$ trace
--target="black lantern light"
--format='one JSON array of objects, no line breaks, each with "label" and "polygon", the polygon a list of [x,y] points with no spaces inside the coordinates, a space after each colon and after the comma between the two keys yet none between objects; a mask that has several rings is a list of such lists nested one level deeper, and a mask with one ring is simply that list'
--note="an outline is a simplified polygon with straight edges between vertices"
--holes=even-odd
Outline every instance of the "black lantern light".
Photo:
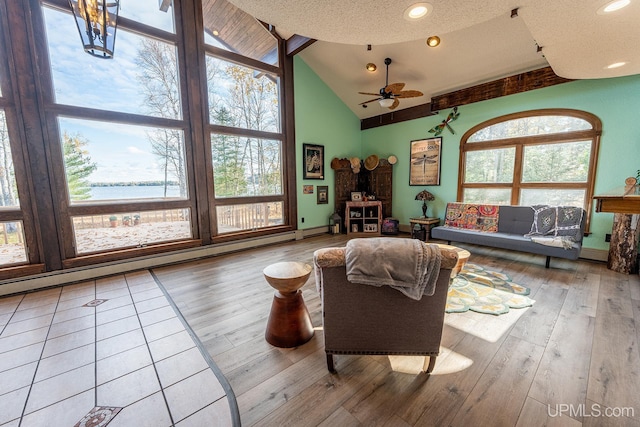
[{"label": "black lantern light", "polygon": [[342,217],[336,212],[330,216],[329,221],[329,230],[330,234],[340,234],[341,232]]},{"label": "black lantern light", "polygon": [[117,24],[117,20],[120,0],[69,0],[83,45],[86,52],[97,57],[109,59],[113,57]]}]

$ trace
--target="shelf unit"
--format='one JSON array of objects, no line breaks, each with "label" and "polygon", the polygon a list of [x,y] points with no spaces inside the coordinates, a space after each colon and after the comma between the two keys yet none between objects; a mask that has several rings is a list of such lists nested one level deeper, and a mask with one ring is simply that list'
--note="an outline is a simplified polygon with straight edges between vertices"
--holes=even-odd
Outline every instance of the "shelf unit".
[{"label": "shelf unit", "polygon": [[346,202],[345,216],[346,230],[348,235],[355,236],[381,236],[382,212],[382,202],[378,201],[367,201],[365,202]]}]

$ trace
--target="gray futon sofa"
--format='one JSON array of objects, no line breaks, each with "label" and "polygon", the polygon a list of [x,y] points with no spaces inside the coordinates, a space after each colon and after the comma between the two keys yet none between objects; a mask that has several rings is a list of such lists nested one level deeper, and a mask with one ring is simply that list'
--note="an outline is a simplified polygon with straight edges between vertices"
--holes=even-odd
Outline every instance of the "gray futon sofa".
[{"label": "gray futon sofa", "polygon": [[[535,242],[529,237],[524,237],[534,231],[534,209],[539,207],[500,205],[497,221],[497,231],[495,231],[495,222],[492,231],[479,231],[479,229],[467,229],[469,223],[473,222],[473,212],[479,212],[476,208],[489,205],[479,205],[455,203],[448,203],[445,218],[445,225],[431,228],[431,238],[453,242],[460,242],[544,255],[546,256],[546,267],[549,267],[550,257],[570,259],[578,259],[581,249],[582,238],[584,233],[585,213],[583,209],[578,209],[582,216],[579,220],[579,228],[568,233],[560,233],[566,236],[570,234],[574,241],[569,248],[550,246]],[[537,234],[544,236],[554,236],[553,228],[543,229],[541,224],[536,224],[540,226]],[[452,217],[457,215],[459,217],[466,215],[465,220],[457,223]],[[482,215],[478,213],[478,223],[481,230]],[[547,207],[554,210],[554,207]]]}]

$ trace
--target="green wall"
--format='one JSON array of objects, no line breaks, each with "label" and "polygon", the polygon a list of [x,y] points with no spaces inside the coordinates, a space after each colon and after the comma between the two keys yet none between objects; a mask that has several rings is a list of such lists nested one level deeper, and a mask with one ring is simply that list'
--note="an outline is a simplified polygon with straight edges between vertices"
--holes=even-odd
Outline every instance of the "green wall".
[{"label": "green wall", "polygon": [[[358,118],[307,65],[303,60],[296,56],[294,63],[295,119],[297,170],[298,229],[304,229],[328,225],[330,215],[334,214],[334,175],[329,163],[334,158],[361,156],[361,139],[360,122]],[[302,148],[304,143],[309,143],[323,145],[325,150],[324,172],[324,180],[303,180]],[[325,185],[329,187],[328,204],[317,204],[317,185]],[[303,194],[303,185],[314,185],[314,194]]]},{"label": "green wall", "polygon": [[[603,126],[595,188],[597,194],[622,186],[626,177],[635,176],[640,164],[640,75],[620,78],[578,81],[467,105],[459,107],[460,118],[451,123],[455,135],[446,130],[442,133],[443,141],[441,172],[441,185],[427,187],[437,198],[429,204],[428,215],[443,217],[446,203],[456,199],[460,138],[469,128],[492,118],[515,112],[545,108],[571,108],[593,113],[601,119]],[[421,202],[414,200],[416,194],[425,187],[409,186],[409,155],[410,141],[434,136],[427,131],[442,121],[450,111],[443,111],[438,115],[362,131],[358,119],[342,103],[302,60],[296,60],[296,133],[299,151],[304,138],[324,145],[327,152],[325,161],[326,177],[321,185],[329,185],[330,200],[333,192],[333,178],[329,164],[332,157],[345,157],[357,154],[362,159],[373,153],[385,158],[392,154],[397,156],[399,162],[394,166],[393,189],[393,215],[403,224],[408,224],[410,217],[421,215]],[[593,212],[591,227],[592,235],[584,239],[584,247],[607,250],[609,245],[604,240],[605,234],[611,232],[613,214]],[[302,195],[302,170],[299,164],[299,216],[308,215],[310,202],[315,203],[315,196]],[[325,223],[309,223],[307,219],[299,228],[307,228]],[[331,213],[329,208],[322,212],[322,220]],[[328,119],[332,125],[318,123]],[[298,117],[298,111],[304,112],[302,116]],[[321,113],[319,108],[328,108]],[[330,92],[321,96],[322,91]]]}]

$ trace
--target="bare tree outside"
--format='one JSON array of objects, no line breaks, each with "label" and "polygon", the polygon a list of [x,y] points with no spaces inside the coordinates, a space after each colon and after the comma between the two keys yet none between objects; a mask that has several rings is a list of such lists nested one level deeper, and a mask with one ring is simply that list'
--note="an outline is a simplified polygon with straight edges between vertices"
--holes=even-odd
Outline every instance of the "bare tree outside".
[{"label": "bare tree outside", "polygon": [[[150,114],[162,117],[176,119],[182,117],[180,93],[180,81],[176,65],[176,50],[175,46],[156,40],[146,38],[141,42],[136,59],[136,63],[142,72],[137,77],[144,95],[144,107]],[[178,129],[162,128],[147,133],[153,152],[159,159],[164,175],[164,193],[163,197],[167,197],[167,190],[173,178],[178,181],[181,198],[187,196],[187,184],[185,164],[184,142],[182,138],[182,131]]]},{"label": "bare tree outside", "polygon": [[[208,57],[207,68],[218,70],[217,79],[209,82],[209,105],[211,119],[213,123],[246,129],[279,132],[278,86],[270,76],[247,68]],[[233,161],[243,168],[247,185],[244,192],[237,192],[234,196],[281,194],[282,190],[281,179],[281,145],[279,141],[248,137],[235,137],[237,149],[234,153],[235,159],[226,158],[225,161]],[[219,112],[222,110],[230,112],[222,123]],[[227,185],[217,179],[214,185]],[[221,138],[217,137],[212,139],[213,144]],[[221,179],[225,177],[216,176]]]},{"label": "bare tree outside", "polygon": [[0,206],[18,206],[18,196],[11,150],[8,131],[4,111],[0,109]]}]

